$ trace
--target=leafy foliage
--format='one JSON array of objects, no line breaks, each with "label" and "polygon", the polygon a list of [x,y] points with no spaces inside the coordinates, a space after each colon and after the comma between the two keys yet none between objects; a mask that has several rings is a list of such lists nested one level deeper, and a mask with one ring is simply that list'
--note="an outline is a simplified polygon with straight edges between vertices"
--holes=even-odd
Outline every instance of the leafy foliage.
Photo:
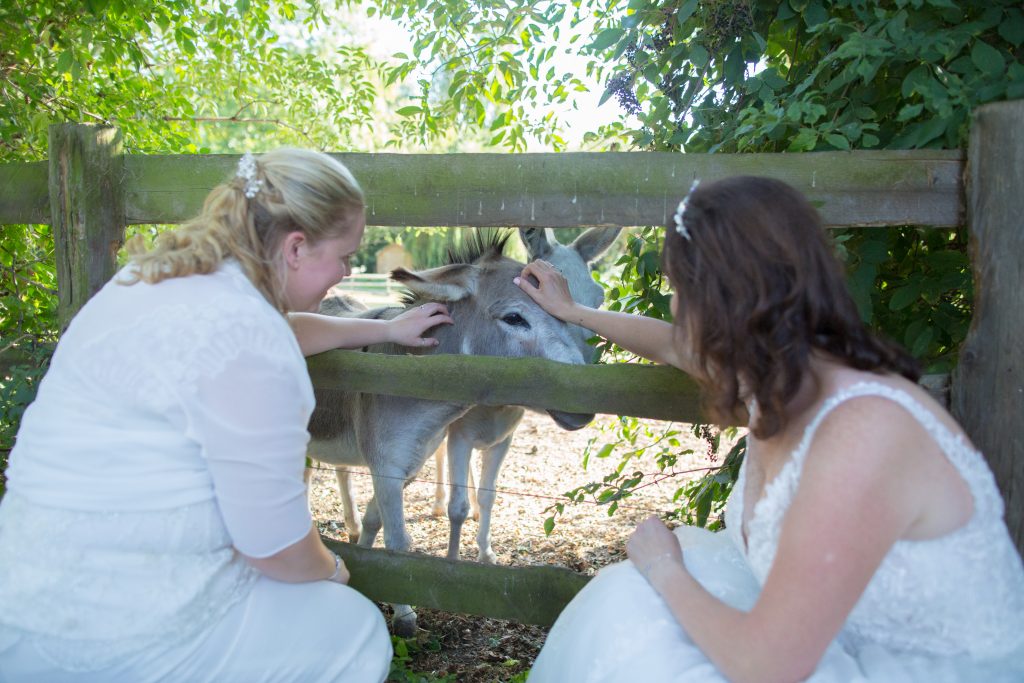
[{"label": "leafy foliage", "polygon": [[563,2],[504,3],[491,0],[470,3],[447,0],[380,1],[370,5],[368,12],[383,14],[409,29],[415,38],[411,54],[399,53],[394,56],[396,63],[386,71],[386,82],[396,82],[415,77],[416,89],[413,102],[396,112],[408,119],[398,127],[399,138],[426,142],[451,130],[482,129],[489,131],[489,146],[503,145],[514,151],[524,151],[529,139],[536,139],[549,148],[560,149],[566,146],[553,113],[540,111],[537,105],[561,105],[569,101],[572,93],[587,88],[575,75],[553,62],[554,52],[581,39],[579,32],[563,37],[563,26],[569,6]]},{"label": "leafy foliage", "polygon": [[397,683],[454,683],[455,679],[454,675],[447,675],[438,677],[431,673],[415,672],[410,667],[414,654],[423,650],[438,651],[442,648],[440,644],[436,639],[430,639],[423,642],[416,638],[404,638],[397,636],[391,636],[394,654],[389,674],[386,681]]}]

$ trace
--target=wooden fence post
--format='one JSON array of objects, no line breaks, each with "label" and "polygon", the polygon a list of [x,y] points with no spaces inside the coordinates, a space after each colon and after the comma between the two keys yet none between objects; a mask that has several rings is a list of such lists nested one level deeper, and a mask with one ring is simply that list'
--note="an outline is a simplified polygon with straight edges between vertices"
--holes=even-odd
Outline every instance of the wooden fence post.
[{"label": "wooden fence post", "polygon": [[125,228],[124,193],[122,187],[124,176],[121,134],[113,127],[73,124],[54,124],[49,127],[49,189],[52,231],[54,236],[58,287],[58,315],[61,331],[65,329],[76,312],[115,273],[117,252],[124,240]]},{"label": "wooden fence post", "polygon": [[972,440],[988,459],[1006,504],[1006,521],[1017,548],[1024,552],[1024,437],[1019,430],[1024,429],[1024,306],[1020,303],[1024,284],[1024,99],[981,106],[975,113],[970,134],[966,188],[975,299],[972,324],[960,354],[960,360],[953,379],[952,410]]}]

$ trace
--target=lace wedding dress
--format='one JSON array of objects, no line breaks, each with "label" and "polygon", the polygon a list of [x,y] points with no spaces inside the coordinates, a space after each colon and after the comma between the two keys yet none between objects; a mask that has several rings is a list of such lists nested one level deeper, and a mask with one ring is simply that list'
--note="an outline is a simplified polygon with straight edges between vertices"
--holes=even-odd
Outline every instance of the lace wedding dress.
[{"label": "lace wedding dress", "polygon": [[[745,545],[742,534],[745,467],[741,471],[726,512],[727,530],[717,534],[690,527],[676,529],[688,570],[710,593],[737,609],[750,610],[774,560],[784,516],[794,496],[811,440],[822,419],[840,403],[859,396],[880,396],[891,400],[913,415],[934,439],[968,485],[974,501],[974,514],[964,526],[942,537],[921,541],[899,541],[892,547],[809,681],[817,683],[864,682],[1024,682],[1024,569],[1003,522],[1003,503],[984,458],[961,437],[952,433],[933,414],[906,393],[880,383],[861,382],[829,398],[806,429],[801,442],[779,474],[768,485],[749,520]],[[661,599],[628,560],[602,570],[567,607],[551,631],[529,677],[530,683],[639,681],[712,682],[725,681],[677,623]]]}]

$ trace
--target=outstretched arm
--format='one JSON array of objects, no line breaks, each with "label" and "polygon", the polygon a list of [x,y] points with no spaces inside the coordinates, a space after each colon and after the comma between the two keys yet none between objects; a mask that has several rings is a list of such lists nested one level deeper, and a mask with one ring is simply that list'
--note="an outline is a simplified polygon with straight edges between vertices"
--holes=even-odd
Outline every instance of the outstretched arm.
[{"label": "outstretched arm", "polygon": [[330,316],[313,313],[289,313],[288,319],[304,355],[308,356],[334,349],[353,349],[379,343],[391,343],[415,347],[436,346],[438,339],[423,336],[426,331],[438,325],[452,323],[447,308],[441,303],[429,303],[411,309],[391,320],[378,320]]},{"label": "outstretched arm", "polygon": [[572,299],[565,278],[546,261],[534,261],[527,265],[515,282],[528,295],[550,314],[566,322],[584,327],[630,351],[657,363],[672,365],[687,372],[692,371],[692,362],[685,358],[678,347],[675,329],[669,322],[638,315],[589,308]]}]

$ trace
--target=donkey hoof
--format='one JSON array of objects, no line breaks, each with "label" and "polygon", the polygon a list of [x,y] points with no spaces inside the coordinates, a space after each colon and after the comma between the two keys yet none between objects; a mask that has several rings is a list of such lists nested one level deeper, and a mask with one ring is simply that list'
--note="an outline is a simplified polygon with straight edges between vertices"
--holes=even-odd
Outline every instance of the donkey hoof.
[{"label": "donkey hoof", "polygon": [[497,557],[495,552],[489,547],[479,551],[478,560],[480,563],[493,565],[497,563]]},{"label": "donkey hoof", "polygon": [[347,531],[348,538],[349,542],[353,544],[357,544],[359,540],[360,536],[360,531]]},{"label": "donkey hoof", "polygon": [[430,512],[433,517],[442,517],[446,515],[446,507],[442,504],[435,504]]},{"label": "donkey hoof", "polygon": [[392,630],[394,635],[405,638],[410,638],[415,636],[417,632],[417,618],[415,612],[409,611],[402,615],[397,615],[392,618]]},{"label": "donkey hoof", "polygon": [[480,518],[480,512],[478,509],[472,511],[471,516],[473,520],[479,522]]}]

